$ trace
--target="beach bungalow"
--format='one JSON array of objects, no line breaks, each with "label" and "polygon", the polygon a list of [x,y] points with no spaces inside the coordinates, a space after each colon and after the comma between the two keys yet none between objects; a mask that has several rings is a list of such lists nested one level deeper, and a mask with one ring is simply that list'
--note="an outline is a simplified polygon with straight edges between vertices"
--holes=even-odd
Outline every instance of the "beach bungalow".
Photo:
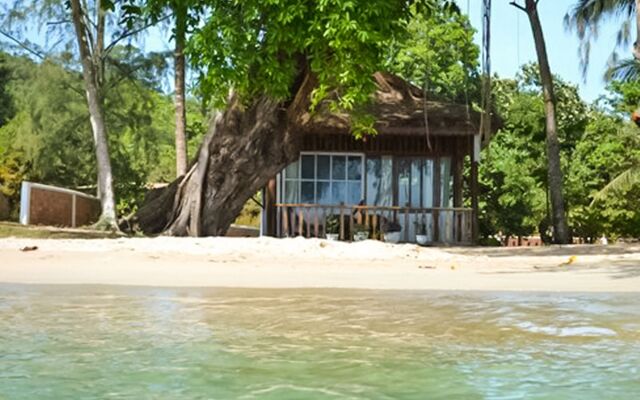
[{"label": "beach bungalow", "polygon": [[[425,101],[422,90],[393,75],[378,73],[376,79],[378,88],[370,112],[376,119],[377,135],[358,140],[352,135],[348,115],[320,112],[313,115],[313,128],[303,132],[302,150],[298,159],[273,178],[263,192],[264,206],[261,231],[263,235],[279,237],[303,236],[308,237],[332,237],[350,241],[367,238],[392,241],[455,245],[474,243],[477,202],[477,162],[482,139],[479,134],[480,114],[464,105]],[[464,176],[465,157],[471,164],[469,177]],[[470,193],[466,202],[464,193]]]}]

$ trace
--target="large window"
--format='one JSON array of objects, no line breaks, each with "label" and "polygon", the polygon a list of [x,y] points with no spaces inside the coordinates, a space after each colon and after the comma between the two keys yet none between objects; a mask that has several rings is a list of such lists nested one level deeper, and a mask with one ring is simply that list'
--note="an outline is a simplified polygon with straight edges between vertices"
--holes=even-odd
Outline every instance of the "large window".
[{"label": "large window", "polygon": [[303,154],[298,161],[291,164],[285,169],[284,178],[284,202],[289,203],[334,204],[357,204],[362,200],[363,172],[363,159],[362,155],[326,154]]}]

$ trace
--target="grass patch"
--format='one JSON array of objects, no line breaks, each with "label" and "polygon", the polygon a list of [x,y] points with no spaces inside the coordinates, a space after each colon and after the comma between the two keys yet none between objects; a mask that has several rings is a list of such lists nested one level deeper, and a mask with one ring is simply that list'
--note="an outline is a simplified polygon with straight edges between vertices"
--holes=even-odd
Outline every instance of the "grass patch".
[{"label": "grass patch", "polygon": [[20,224],[9,222],[0,222],[0,238],[14,237],[19,238],[46,239],[94,239],[117,238],[123,237],[123,235],[118,233],[98,231],[88,229],[74,228],[61,228],[45,226],[25,226]]},{"label": "grass patch", "polygon": [[[260,227],[260,217],[261,207],[253,199],[249,199],[245,204],[239,216],[234,222],[234,224],[239,225],[255,227]],[[255,197],[257,201],[261,201],[261,197],[259,193]]]}]

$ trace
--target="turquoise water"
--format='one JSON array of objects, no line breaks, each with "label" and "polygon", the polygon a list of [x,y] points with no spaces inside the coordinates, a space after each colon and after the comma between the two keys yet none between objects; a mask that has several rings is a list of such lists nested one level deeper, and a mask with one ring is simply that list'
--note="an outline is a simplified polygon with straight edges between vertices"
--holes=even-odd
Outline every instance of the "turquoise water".
[{"label": "turquoise water", "polygon": [[0,399],[437,399],[640,399],[640,295],[464,293],[332,290],[171,289],[95,286],[32,286],[0,285]]}]

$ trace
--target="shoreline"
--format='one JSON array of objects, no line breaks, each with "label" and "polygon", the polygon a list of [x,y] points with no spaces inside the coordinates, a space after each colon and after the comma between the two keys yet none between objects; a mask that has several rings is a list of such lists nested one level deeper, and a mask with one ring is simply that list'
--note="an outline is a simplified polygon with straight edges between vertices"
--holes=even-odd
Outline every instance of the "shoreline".
[{"label": "shoreline", "polygon": [[[640,245],[582,246],[552,246],[540,248],[430,248],[413,245],[393,245],[372,241],[351,244],[314,239],[232,238],[159,238],[97,239],[26,239],[4,238],[0,240],[0,284],[84,285],[114,285],[197,288],[350,289],[462,291],[557,292],[640,292]],[[22,252],[18,249],[27,246],[37,246],[38,250]]]}]

